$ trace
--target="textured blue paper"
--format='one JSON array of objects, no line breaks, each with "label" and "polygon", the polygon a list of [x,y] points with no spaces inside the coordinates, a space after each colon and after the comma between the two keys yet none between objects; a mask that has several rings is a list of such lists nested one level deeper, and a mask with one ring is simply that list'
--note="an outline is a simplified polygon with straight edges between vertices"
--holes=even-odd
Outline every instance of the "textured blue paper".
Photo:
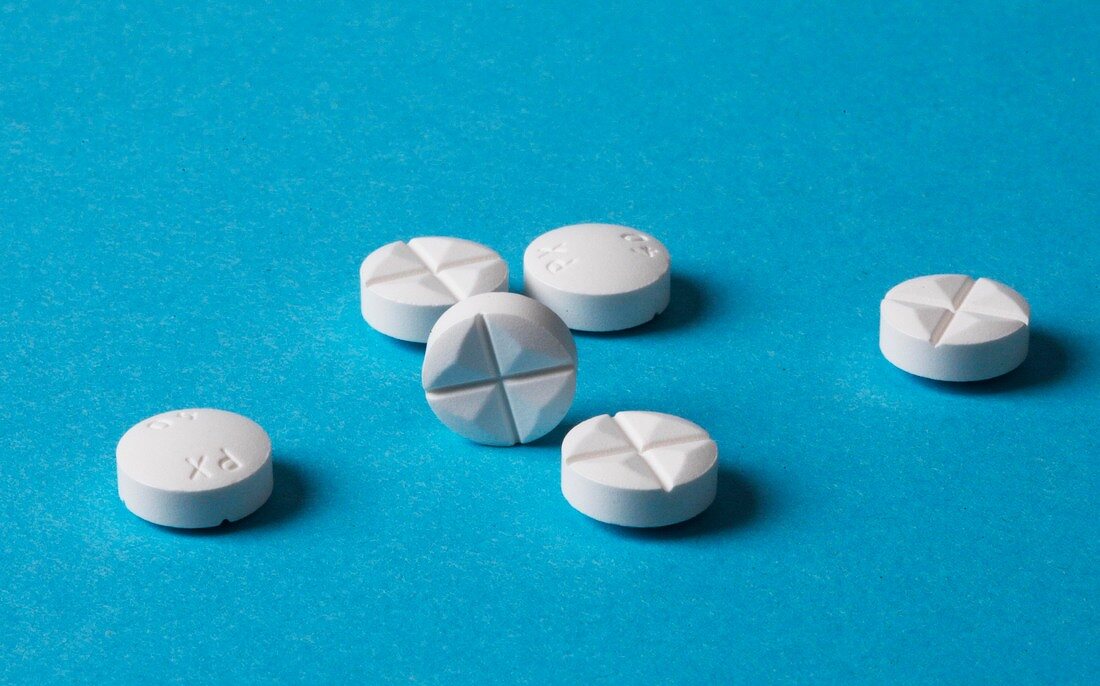
[{"label": "textured blue paper", "polygon": [[[617,683],[1096,683],[1100,675],[1097,416],[1100,406],[1099,3],[994,1],[966,3],[566,3],[207,5],[9,3],[0,8],[0,597],[0,682]],[[376,245],[421,234],[454,234],[491,244],[509,260],[518,289],[523,247],[543,230],[584,220],[625,223],[659,235],[674,256],[673,305],[656,323],[621,335],[579,335],[580,389],[565,426],[530,448],[491,449],[464,442],[433,419],[418,385],[422,350],[373,333],[359,317],[357,264]],[[130,515],[116,497],[114,446],[130,424],[162,410],[207,405],[243,412],[269,429],[276,449],[276,490],[270,503],[248,521],[206,534],[162,530]],[[559,442],[568,425],[619,408],[670,411],[707,426],[721,446],[720,499],[705,516],[684,526],[648,533],[604,527],[572,511],[559,494]],[[877,352],[878,300],[892,284],[915,275],[947,271],[998,278],[1023,292],[1033,307],[1033,352],[1021,370],[996,382],[962,387],[922,382],[891,367]]]}]

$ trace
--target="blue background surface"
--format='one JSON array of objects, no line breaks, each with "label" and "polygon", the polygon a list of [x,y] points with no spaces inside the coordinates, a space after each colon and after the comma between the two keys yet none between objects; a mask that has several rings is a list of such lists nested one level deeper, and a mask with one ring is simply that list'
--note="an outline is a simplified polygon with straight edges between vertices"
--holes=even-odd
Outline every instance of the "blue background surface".
[{"label": "blue background surface", "polygon": [[[1100,405],[1099,3],[994,1],[966,3],[666,3],[313,6],[6,3],[0,10],[0,484],[0,681],[314,681],[325,677],[401,683],[804,682],[1095,683],[1100,676],[1097,416]],[[418,386],[422,347],[397,343],[371,331],[360,317],[356,268],[367,252],[387,241],[440,232],[486,242],[508,259],[518,289],[523,248],[542,231],[583,220],[625,223],[659,235],[674,257],[673,305],[655,323],[618,335],[578,335],[582,374],[576,401],[562,428],[533,446],[494,450],[463,441],[435,421]],[[254,417],[274,438],[277,491],[255,517],[206,534],[163,530],[131,516],[117,498],[113,447],[126,428],[150,414],[186,406],[217,406]],[[684,415],[708,428],[721,446],[720,499],[702,518],[667,530],[637,533],[597,524],[573,511],[559,494],[559,443],[565,429],[591,415],[644,408]],[[936,271],[991,276],[1018,288],[1033,306],[1033,352],[1023,367],[1001,380],[964,387],[923,382],[891,367],[877,351],[878,300],[893,283]]]}]

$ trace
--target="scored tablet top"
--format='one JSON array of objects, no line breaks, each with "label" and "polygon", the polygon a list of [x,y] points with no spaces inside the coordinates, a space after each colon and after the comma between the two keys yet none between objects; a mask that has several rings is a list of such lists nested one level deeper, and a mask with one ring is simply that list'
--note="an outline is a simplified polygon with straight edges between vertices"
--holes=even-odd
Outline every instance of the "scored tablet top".
[{"label": "scored tablet top", "polygon": [[426,341],[432,326],[447,308],[464,299],[481,293],[507,290],[508,278],[507,265],[494,250],[478,243],[452,237],[418,237],[405,242],[398,241],[382,246],[370,254],[362,263],[360,273],[362,315],[371,326],[380,332],[399,339],[422,343]]},{"label": "scored tablet top", "polygon": [[886,294],[880,306],[880,348],[884,356],[896,366],[912,374],[936,380],[962,382],[988,379],[1007,373],[1021,364],[1028,353],[1030,309],[1025,299],[1009,286],[987,278],[974,279],[961,274],[941,274],[914,278],[897,285]]},{"label": "scored tablet top", "polygon": [[455,432],[476,442],[493,445],[510,445],[529,442],[546,434],[561,421],[572,402],[576,387],[577,351],[570,331],[552,311],[528,297],[510,293],[489,293],[472,297],[454,306],[439,319],[428,340],[422,370],[422,382],[429,405],[440,420]]},{"label": "scored tablet top", "polygon": [[674,524],[695,517],[712,503],[716,494],[717,472],[717,446],[706,431],[692,422],[672,415],[657,412],[625,411],[612,416],[601,415],[582,422],[567,434],[562,444],[561,487],[563,495],[574,508],[594,519],[612,524],[635,527],[654,527]]}]

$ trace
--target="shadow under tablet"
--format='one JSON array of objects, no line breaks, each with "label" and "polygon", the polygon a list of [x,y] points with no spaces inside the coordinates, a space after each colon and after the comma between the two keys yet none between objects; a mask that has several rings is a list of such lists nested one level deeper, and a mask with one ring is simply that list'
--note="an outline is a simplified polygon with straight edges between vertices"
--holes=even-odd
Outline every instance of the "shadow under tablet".
[{"label": "shadow under tablet", "polygon": [[272,457],[273,478],[273,491],[266,503],[253,513],[235,522],[225,522],[215,527],[192,529],[156,526],[160,529],[176,534],[195,537],[229,535],[237,532],[265,528],[276,528],[297,516],[308,507],[311,495],[311,488],[304,471],[294,463],[281,461],[277,455]]},{"label": "shadow under tablet", "polygon": [[596,522],[597,525],[624,537],[660,541],[717,535],[746,527],[761,517],[763,510],[763,500],[759,490],[748,478],[729,467],[719,465],[718,470],[716,498],[710,507],[698,516],[681,523],[664,527],[646,528],[625,527]]}]

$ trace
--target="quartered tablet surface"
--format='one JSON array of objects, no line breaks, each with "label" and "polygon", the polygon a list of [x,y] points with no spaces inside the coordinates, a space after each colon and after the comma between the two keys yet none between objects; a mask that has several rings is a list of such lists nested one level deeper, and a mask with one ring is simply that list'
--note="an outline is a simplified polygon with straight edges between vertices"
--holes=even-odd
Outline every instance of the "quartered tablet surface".
[{"label": "quartered tablet surface", "polygon": [[666,247],[652,235],[629,227],[605,224],[578,224],[553,230],[534,240],[524,253],[524,283],[527,294],[553,309],[571,329],[590,331],[613,331],[640,325],[652,319],[668,306],[670,294],[670,259]]},{"label": "quartered tablet surface", "polygon": [[407,341],[426,342],[433,323],[452,305],[475,294],[507,290],[508,278],[507,265],[494,250],[475,242],[451,237],[420,237],[404,242],[398,241],[378,248],[365,259],[360,270],[362,317],[374,328],[384,334]]},{"label": "quartered tablet surface", "polygon": [[657,412],[625,411],[612,416],[600,415],[579,424],[566,435],[562,445],[561,484],[563,495],[574,508],[593,518],[607,523],[635,527],[665,526],[690,519],[705,510],[714,500],[717,480],[717,446],[706,431],[692,422],[672,415]]},{"label": "quartered tablet surface", "polygon": [[544,306],[524,296],[508,293],[489,293],[466,299],[446,312],[435,325],[428,340],[422,371],[422,380],[429,405],[441,421],[455,432],[476,442],[493,445],[509,445],[528,442],[543,436],[559,423],[572,403],[576,386],[577,352],[571,333],[558,317]]},{"label": "quartered tablet surface", "polygon": [[896,366],[915,375],[943,381],[974,381],[992,378],[1013,370],[1025,359],[1028,351],[1030,310],[1027,301],[1012,288],[988,278],[974,279],[966,275],[942,274],[914,278],[897,285],[886,294],[880,306],[880,348],[885,357]]},{"label": "quartered tablet surface", "polygon": [[148,521],[169,527],[196,528],[217,526],[225,521],[236,521],[254,512],[268,500],[273,485],[270,438],[258,424],[238,414],[214,409],[188,409],[164,413],[144,420],[127,431],[120,440],[116,453],[119,494],[129,510]]}]

